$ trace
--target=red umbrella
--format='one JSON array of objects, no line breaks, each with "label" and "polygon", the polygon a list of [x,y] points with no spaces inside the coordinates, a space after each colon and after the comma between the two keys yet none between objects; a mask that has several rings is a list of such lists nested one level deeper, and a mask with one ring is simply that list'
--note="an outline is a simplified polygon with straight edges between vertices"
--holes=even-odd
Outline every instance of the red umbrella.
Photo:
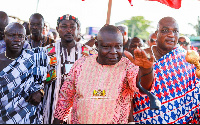
[{"label": "red umbrella", "polygon": [[[161,3],[176,9],[179,9],[181,6],[181,1],[183,0],[147,0],[150,1],[157,1]],[[130,1],[132,0],[128,0]]]},{"label": "red umbrella", "polygon": [[[181,1],[183,0],[145,0],[148,1],[156,1],[166,5],[173,8],[178,9],[181,7]],[[109,0],[108,6],[107,17],[106,24],[109,24],[110,20],[111,11],[112,1],[113,0]],[[132,6],[133,6],[132,1],[133,0],[128,0],[131,5]],[[83,1],[85,0],[81,0]]]}]

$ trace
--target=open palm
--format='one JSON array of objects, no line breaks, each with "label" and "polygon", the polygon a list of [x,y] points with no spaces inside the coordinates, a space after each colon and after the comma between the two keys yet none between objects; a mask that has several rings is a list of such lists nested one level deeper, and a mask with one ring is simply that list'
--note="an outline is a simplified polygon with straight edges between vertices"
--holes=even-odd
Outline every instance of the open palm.
[{"label": "open palm", "polygon": [[144,50],[142,50],[138,48],[134,50],[134,58],[133,56],[130,52],[126,51],[124,51],[124,53],[129,60],[136,65],[144,68],[151,68],[153,66],[154,58],[152,55],[149,60],[147,56],[147,55]]}]

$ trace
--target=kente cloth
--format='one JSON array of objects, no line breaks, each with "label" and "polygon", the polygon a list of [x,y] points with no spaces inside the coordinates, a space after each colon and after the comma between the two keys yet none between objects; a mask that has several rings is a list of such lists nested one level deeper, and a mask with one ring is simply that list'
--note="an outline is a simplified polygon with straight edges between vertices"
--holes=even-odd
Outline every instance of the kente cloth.
[{"label": "kente cloth", "polygon": [[43,81],[46,80],[47,64],[48,58],[47,58],[45,50],[41,48],[37,48],[33,49],[29,49],[23,50],[22,54],[15,60],[6,67],[0,72],[0,123],[3,124],[41,124],[43,123],[43,119],[41,114],[41,108],[42,104],[41,103],[37,106],[35,106],[25,101],[30,95],[31,94],[39,90],[44,88]]},{"label": "kente cloth", "polygon": [[[47,36],[42,35],[44,36],[43,37],[40,41],[40,46],[38,47],[44,47],[49,45],[53,43],[55,43],[55,41]],[[31,48],[34,48],[33,45],[34,40],[31,39],[31,35],[29,35],[28,37],[27,35],[27,40],[30,45]]]},{"label": "kente cloth", "polygon": [[[57,61],[57,64],[54,66],[50,66],[49,65],[48,70],[54,70],[56,73],[56,78],[45,84],[45,94],[43,99],[44,107],[43,111],[44,115],[43,114],[44,120],[44,124],[53,124],[55,108],[56,108],[56,105],[58,98],[59,91],[62,83],[62,76],[66,75],[65,74],[61,72],[61,68],[64,65],[61,59],[62,58],[66,60],[66,62],[70,62],[70,64],[66,64],[66,68],[67,66],[70,70],[71,67],[70,67],[74,62],[82,56],[81,51],[82,53],[82,44],[77,42],[76,43],[76,47],[74,47],[70,50],[70,54],[69,55],[66,48],[65,51],[67,56],[64,56],[66,55],[62,53],[64,50],[64,48],[60,46],[61,44],[61,40],[59,39],[52,45],[56,48],[53,50],[53,49],[49,51],[55,51],[55,52],[50,58],[50,59],[56,57]],[[77,59],[76,58],[77,56]]]},{"label": "kente cloth", "polygon": [[121,59],[117,64],[113,65],[102,65],[97,62],[96,59],[98,55],[93,55],[81,58],[77,61],[75,63],[71,69],[60,90],[59,98],[57,104],[55,114],[55,118],[65,121],[71,109],[71,119],[70,124],[97,124],[110,123],[114,124],[121,123],[128,123],[128,117],[130,112],[131,104],[132,97],[134,92],[139,91],[136,86],[136,78],[138,73],[139,67],[130,62],[127,58],[123,57]]},{"label": "kente cloth", "polygon": [[195,71],[196,70],[195,66],[190,64],[186,62],[185,58],[186,52],[182,47],[176,47],[170,52],[165,55],[155,62],[154,67],[154,86],[152,92],[161,102],[161,110],[150,110],[150,101],[148,96],[142,96],[138,93],[135,93],[133,101],[133,115],[135,123],[144,124],[174,124],[172,123],[178,124],[199,123],[199,107],[200,101],[199,80],[196,76]]},{"label": "kente cloth", "polygon": [[[2,52],[6,51],[6,45],[4,41],[5,40],[0,40],[0,53],[4,53]],[[24,45],[23,46],[24,49],[31,49],[30,45],[29,45],[28,41],[25,41]]]}]

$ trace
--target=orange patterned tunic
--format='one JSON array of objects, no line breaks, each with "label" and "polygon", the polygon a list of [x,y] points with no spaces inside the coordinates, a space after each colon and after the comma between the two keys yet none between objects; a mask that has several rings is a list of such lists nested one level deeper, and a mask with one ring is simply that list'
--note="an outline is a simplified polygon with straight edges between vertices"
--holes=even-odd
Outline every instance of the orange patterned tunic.
[{"label": "orange patterned tunic", "polygon": [[71,114],[71,119],[70,124],[95,124],[114,123],[119,124],[128,123],[128,118],[130,111],[131,105],[131,101],[133,97],[134,92],[138,92],[139,91],[136,86],[136,79],[139,69],[139,67],[130,62],[127,58],[123,57],[117,64],[113,65],[101,65],[96,61],[97,55],[93,55],[88,57],[83,57],[76,61],[69,73],[60,91],[55,113],[55,118],[65,121]]}]

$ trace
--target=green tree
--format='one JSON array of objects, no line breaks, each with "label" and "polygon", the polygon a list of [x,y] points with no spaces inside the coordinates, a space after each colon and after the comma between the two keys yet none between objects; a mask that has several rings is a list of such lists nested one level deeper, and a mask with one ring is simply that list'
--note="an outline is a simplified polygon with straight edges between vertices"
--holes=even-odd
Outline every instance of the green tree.
[{"label": "green tree", "polygon": [[143,16],[134,16],[133,18],[132,16],[130,20],[125,20],[123,24],[127,26],[128,26],[128,36],[131,37],[138,37],[142,39],[148,39],[149,35],[149,32],[146,30],[152,26],[150,26],[151,22],[152,21],[146,20],[145,20]]},{"label": "green tree", "polygon": [[196,30],[197,36],[200,36],[200,20],[198,15],[197,25],[194,25],[190,23],[188,24],[190,25]]}]

